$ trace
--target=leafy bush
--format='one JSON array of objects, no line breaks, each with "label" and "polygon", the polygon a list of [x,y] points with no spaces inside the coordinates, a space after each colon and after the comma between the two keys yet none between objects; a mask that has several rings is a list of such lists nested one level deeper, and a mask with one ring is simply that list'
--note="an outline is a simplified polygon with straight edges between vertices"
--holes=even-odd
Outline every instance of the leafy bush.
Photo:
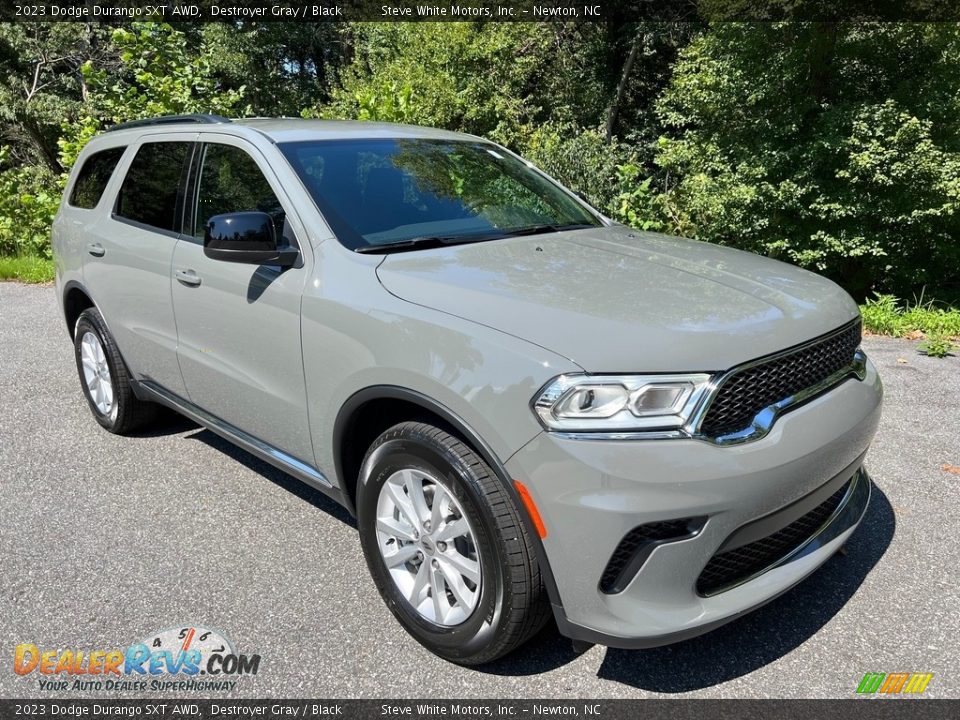
[{"label": "leafy bush", "polygon": [[537,49],[543,45],[542,34],[524,23],[484,24],[466,23],[361,23],[354,27],[354,62],[341,73],[341,87],[334,89],[330,106],[311,113],[330,117],[395,120],[483,134],[511,143],[519,137],[518,128],[526,123],[535,109],[526,96],[527,81],[530,75],[543,61]]},{"label": "leafy bush", "polygon": [[21,255],[34,255],[50,258],[50,226],[59,204],[60,190],[58,178],[45,168],[38,166],[8,167],[8,148],[0,146],[0,255],[10,256]]},{"label": "leafy bush", "polygon": [[901,337],[908,335],[912,337],[922,333],[926,340],[917,347],[931,356],[942,358],[957,348],[952,339],[960,337],[960,310],[949,307],[937,307],[932,302],[923,303],[922,298],[911,306],[904,308],[895,296],[888,294],[869,299],[860,308],[866,330],[873,333]]},{"label": "leafy bush", "polygon": [[616,199],[616,206],[612,217],[630,226],[646,231],[661,232],[669,227],[669,221],[665,218],[666,206],[663,195],[656,192],[652,185],[653,178],[649,176],[641,179],[643,173],[640,167],[631,163],[618,166],[617,172],[621,190]]},{"label": "leafy bush", "polygon": [[525,156],[545,172],[576,192],[580,193],[593,205],[610,216],[620,216],[620,197],[638,184],[637,174],[623,173],[620,168],[624,166],[636,168],[637,157],[636,150],[630,145],[616,141],[608,143],[600,129],[580,130],[570,126],[551,124],[545,124],[533,132],[522,151]]},{"label": "leafy bush", "polygon": [[900,337],[909,331],[910,327],[904,318],[898,300],[894,295],[882,294],[868,300],[860,308],[865,329],[873,333]]},{"label": "leafy bush", "polygon": [[606,114],[608,87],[621,69],[614,45],[622,35],[633,36],[630,28],[611,28],[605,24],[440,22],[434,23],[387,23],[352,23],[345,32],[352,47],[352,62],[338,71],[338,86],[332,89],[330,103],[305,110],[308,116],[393,119],[392,105],[400,106],[402,93],[409,92],[409,108],[399,116],[405,122],[483,135],[514,149],[524,149],[537,128],[548,123],[564,123],[568,129],[598,124]]},{"label": "leafy bush", "polygon": [[[108,27],[69,23],[0,26],[0,136],[11,149],[0,161],[0,253],[46,251],[47,227],[63,178],[88,140],[108,124],[158,114],[201,112],[240,115],[248,113],[246,87],[259,112],[300,114],[416,123],[486,136],[523,153],[611,217],[639,228],[695,237],[785,259],[831,276],[861,300],[878,291],[907,299],[925,285],[938,297],[960,300],[960,48],[960,25],[953,23],[564,23],[349,23],[313,28],[303,23],[205,27],[127,22]],[[913,322],[910,306],[900,313],[910,325],[922,321],[955,333],[951,313],[930,307]]]},{"label": "leafy bush", "polygon": [[939,358],[943,358],[953,353],[958,347],[948,336],[941,334],[933,335],[923,342],[918,345],[918,349],[929,356]]},{"label": "leafy bush", "polygon": [[904,312],[903,321],[910,327],[915,328],[929,335],[945,335],[951,337],[960,337],[960,311],[953,309],[926,307],[913,307]]},{"label": "leafy bush", "polygon": [[[366,86],[359,88],[354,92],[353,101],[355,105],[351,110],[357,120],[399,123],[415,123],[419,111],[414,101],[413,88],[409,83],[403,84],[395,82],[383,87]],[[300,112],[302,118],[318,118],[337,119],[337,112],[332,108],[305,108]]]}]

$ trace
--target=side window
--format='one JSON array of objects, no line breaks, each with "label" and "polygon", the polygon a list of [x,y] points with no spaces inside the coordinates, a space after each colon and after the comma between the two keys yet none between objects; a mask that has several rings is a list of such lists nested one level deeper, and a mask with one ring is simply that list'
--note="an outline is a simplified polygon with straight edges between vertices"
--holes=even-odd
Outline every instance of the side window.
[{"label": "side window", "polygon": [[84,209],[92,209],[96,207],[110,178],[126,148],[125,146],[104,150],[90,155],[85,161],[79,171],[70,196],[68,202],[71,206]]},{"label": "side window", "polygon": [[185,162],[190,155],[191,143],[183,142],[152,142],[141,145],[128,170],[121,187],[116,206],[116,216],[164,230],[179,232],[179,224],[176,219],[178,193]]},{"label": "side window", "polygon": [[226,145],[208,144],[199,175],[194,230],[195,237],[203,238],[205,225],[212,216],[223,213],[249,211],[259,211],[267,213],[273,220],[278,239],[283,236],[285,213],[274,193],[252,157],[239,148]]}]

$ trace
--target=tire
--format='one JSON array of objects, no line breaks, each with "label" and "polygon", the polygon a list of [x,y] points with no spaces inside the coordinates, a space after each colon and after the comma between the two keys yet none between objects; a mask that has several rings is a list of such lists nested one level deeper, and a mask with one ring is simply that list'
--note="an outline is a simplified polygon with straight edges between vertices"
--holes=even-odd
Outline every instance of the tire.
[{"label": "tire", "polygon": [[[361,468],[357,496],[358,523],[362,547],[371,575],[388,608],[415,639],[438,656],[462,665],[482,665],[513,651],[543,627],[551,613],[533,546],[509,493],[487,464],[455,435],[426,423],[405,422],[388,429],[369,448]],[[417,532],[409,532],[418,518],[438,519],[435,526],[422,521]],[[425,505],[418,503],[410,490],[420,486]]]},{"label": "tire", "polygon": [[88,308],[82,312],[76,324],[74,336],[75,358],[82,389],[96,421],[105,429],[116,434],[126,434],[143,426],[155,417],[157,408],[155,404],[139,400],[134,394],[130,384],[130,375],[117,347],[98,310],[94,308]]}]

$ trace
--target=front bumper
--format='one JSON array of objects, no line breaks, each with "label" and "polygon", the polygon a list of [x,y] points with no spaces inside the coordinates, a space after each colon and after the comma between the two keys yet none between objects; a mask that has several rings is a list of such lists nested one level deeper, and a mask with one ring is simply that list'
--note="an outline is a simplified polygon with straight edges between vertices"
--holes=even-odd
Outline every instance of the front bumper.
[{"label": "front bumper", "polygon": [[[810,574],[838,550],[857,527],[869,501],[870,481],[860,466],[879,423],[882,387],[874,367],[868,362],[864,380],[849,379],[825,394],[782,416],[763,440],[725,447],[697,440],[574,440],[543,433],[510,458],[506,469],[529,489],[547,528],[544,548],[556,585],[561,607],[555,607],[561,631],[576,639],[620,647],[649,647],[677,641],[711,630],[775,598]],[[797,518],[792,508],[806,509],[844,486],[850,489],[811,538],[737,583],[713,593],[698,592],[697,579],[714,556],[737,538],[756,539],[766,533],[774,534]],[[611,592],[600,587],[605,568],[623,539],[637,526],[682,518],[700,519],[695,533],[686,538],[648,548],[639,570]]]}]

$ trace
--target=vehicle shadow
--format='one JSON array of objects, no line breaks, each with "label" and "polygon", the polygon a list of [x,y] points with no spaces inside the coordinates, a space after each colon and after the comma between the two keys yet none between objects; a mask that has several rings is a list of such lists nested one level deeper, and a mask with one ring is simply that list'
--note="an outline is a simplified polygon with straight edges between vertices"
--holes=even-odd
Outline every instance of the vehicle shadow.
[{"label": "vehicle shadow", "polygon": [[163,437],[179,434],[200,427],[197,423],[167,407],[157,404],[156,409],[157,416],[145,427],[139,428],[127,437],[145,439]]},{"label": "vehicle shadow", "polygon": [[[836,615],[850,599],[889,547],[895,532],[895,514],[886,496],[874,483],[872,498],[862,524],[841,551],[798,586],[762,608],[705,635],[674,645],[645,650],[607,649],[596,676],[652,692],[679,693],[705,688],[748,674],[774,661],[802,645]],[[546,629],[516,653],[477,669],[482,672],[500,675],[527,675],[552,670],[571,662],[578,656],[570,641],[561,636],[551,622]]]},{"label": "vehicle shadow", "polygon": [[350,526],[356,528],[356,521],[345,508],[338,503],[317,490],[242,449],[209,430],[194,425],[198,431],[185,437],[190,440],[197,440],[221,452],[304,501],[312,505],[317,509]]},{"label": "vehicle shadow", "polygon": [[176,435],[196,430],[192,434],[184,435],[185,439],[200,441],[219,451],[304,501],[309,503],[319,510],[352,527],[356,528],[356,521],[345,508],[319,491],[280,470],[173,410],[162,406],[158,406],[158,417],[148,428],[132,433],[131,438],[152,438]]}]

